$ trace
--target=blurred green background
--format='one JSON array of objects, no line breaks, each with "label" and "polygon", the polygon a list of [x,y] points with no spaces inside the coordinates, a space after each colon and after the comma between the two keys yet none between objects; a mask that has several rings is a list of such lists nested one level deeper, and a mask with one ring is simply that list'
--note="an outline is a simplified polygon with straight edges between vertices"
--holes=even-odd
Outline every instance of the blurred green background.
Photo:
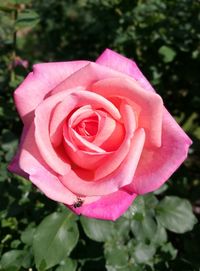
[{"label": "blurred green background", "polygon": [[[49,0],[0,0],[0,189],[1,193],[0,204],[1,227],[0,232],[0,270],[11,271],[19,270],[94,271],[114,271],[167,270],[200,271],[200,226],[197,222],[200,218],[200,195],[199,150],[200,130],[199,126],[200,92],[200,2],[195,0]],[[188,159],[162,188],[153,194],[138,198],[126,214],[115,223],[76,217],[63,206],[49,200],[27,181],[7,172],[7,165],[15,153],[22,128],[13,103],[12,94],[14,90],[32,68],[33,63],[82,59],[94,61],[105,48],[110,48],[135,60],[145,75],[162,97],[167,108],[193,140]]]}]

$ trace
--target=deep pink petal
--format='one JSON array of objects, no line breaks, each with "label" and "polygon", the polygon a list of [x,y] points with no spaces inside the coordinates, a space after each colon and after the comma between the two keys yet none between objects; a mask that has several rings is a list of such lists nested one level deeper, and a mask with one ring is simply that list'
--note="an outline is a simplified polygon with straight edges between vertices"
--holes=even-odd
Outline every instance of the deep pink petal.
[{"label": "deep pink petal", "polygon": [[141,72],[137,65],[134,61],[123,56],[109,49],[106,49],[98,58],[95,62],[101,65],[106,66],[115,70],[121,72],[130,76],[134,78],[143,88],[147,90],[154,91],[151,85]]},{"label": "deep pink petal", "polygon": [[[15,90],[14,94],[14,98],[16,106],[18,110],[19,114],[24,122],[26,122],[25,118],[28,118],[27,114],[34,110],[37,106],[52,89],[66,78],[79,69],[88,64],[88,61],[72,61],[70,62],[63,62],[47,63],[37,64],[33,66],[33,72],[29,73],[29,74],[20,86]],[[29,121],[29,119],[26,120]]]},{"label": "deep pink petal", "polygon": [[88,217],[99,219],[112,220],[114,221],[122,215],[128,208],[136,197],[138,195],[134,194],[130,194],[122,190],[120,190],[116,192],[106,196],[104,196],[100,199],[90,204],[85,204],[78,208],[74,208],[73,206],[68,206],[72,211],[79,215],[84,215]]}]

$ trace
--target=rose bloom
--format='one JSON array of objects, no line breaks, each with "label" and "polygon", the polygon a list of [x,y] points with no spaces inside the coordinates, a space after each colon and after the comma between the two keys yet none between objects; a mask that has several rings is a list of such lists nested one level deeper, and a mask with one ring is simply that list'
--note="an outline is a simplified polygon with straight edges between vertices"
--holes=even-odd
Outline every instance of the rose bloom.
[{"label": "rose bloom", "polygon": [[156,190],[164,183],[186,158],[191,141],[164,107],[162,99],[155,91],[134,62],[115,52],[106,49],[96,62],[84,61],[75,61],[35,64],[32,71],[14,93],[14,98],[16,106],[24,126],[19,148],[15,157],[9,166],[9,170],[28,179],[48,197],[56,201],[63,203],[76,213],[95,218],[115,220],[126,211],[137,196]]}]

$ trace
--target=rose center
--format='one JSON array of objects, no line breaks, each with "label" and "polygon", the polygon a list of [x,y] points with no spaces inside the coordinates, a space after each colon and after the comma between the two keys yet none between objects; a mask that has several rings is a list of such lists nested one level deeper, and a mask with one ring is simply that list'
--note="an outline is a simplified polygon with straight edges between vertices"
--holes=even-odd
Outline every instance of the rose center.
[{"label": "rose center", "polygon": [[90,117],[86,119],[82,120],[78,123],[74,129],[75,129],[77,133],[78,133],[82,136],[87,136],[85,137],[91,136],[95,136],[97,134],[98,130],[98,117],[96,116],[92,116],[94,117]]}]

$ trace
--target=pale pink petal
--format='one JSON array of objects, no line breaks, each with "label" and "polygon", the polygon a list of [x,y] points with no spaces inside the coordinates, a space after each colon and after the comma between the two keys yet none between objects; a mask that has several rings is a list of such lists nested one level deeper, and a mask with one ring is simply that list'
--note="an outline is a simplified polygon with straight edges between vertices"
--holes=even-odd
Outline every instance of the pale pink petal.
[{"label": "pale pink petal", "polygon": [[86,180],[80,177],[72,170],[66,175],[58,177],[61,181],[69,190],[82,196],[97,196],[106,195],[119,190],[119,188],[129,184],[133,179],[134,174],[138,164],[144,144],[145,140],[145,134],[143,129],[138,129],[135,133],[130,146],[129,151],[127,156],[118,168],[111,174],[99,180],[94,181]]},{"label": "pale pink petal", "polygon": [[78,208],[74,208],[73,206],[68,206],[72,211],[79,215],[84,215],[88,217],[99,219],[112,220],[114,221],[122,215],[128,208],[136,197],[138,195],[134,194],[130,194],[122,190],[120,190],[116,192],[106,196],[100,197],[102,198],[90,204],[85,204]]},{"label": "pale pink petal", "polygon": [[137,65],[134,61],[123,56],[109,49],[106,49],[98,58],[95,62],[101,65],[106,66],[115,70],[121,72],[130,76],[134,78],[143,88],[147,90],[154,91],[151,85],[141,72]]},{"label": "pale pink petal", "polygon": [[138,105],[142,109],[138,117],[138,127],[144,128],[146,133],[146,145],[151,147],[152,145],[157,147],[161,147],[161,135],[162,117],[163,105],[162,100],[159,95],[152,92],[145,91],[144,89],[140,87],[137,82],[131,79],[125,78],[110,78],[102,80],[95,83],[91,86],[91,90],[101,95],[108,98],[113,96],[127,99],[127,101],[132,101]]},{"label": "pale pink petal", "polygon": [[72,204],[76,201],[77,197],[63,185],[52,171],[45,163],[42,158],[37,148],[34,138],[34,124],[32,124],[27,132],[25,137],[20,145],[20,147],[17,160],[15,162],[22,171],[26,173],[27,177],[47,196],[52,199],[66,204]]},{"label": "pale pink petal", "polygon": [[167,111],[165,109],[164,114],[162,132],[162,145],[160,148],[152,149],[144,149],[142,154],[137,168],[136,173],[131,184],[127,188],[128,191],[134,192],[138,194],[142,194],[147,193],[153,191],[157,189],[168,179],[187,157],[188,149],[192,142]]},{"label": "pale pink petal", "polygon": [[90,90],[90,85],[100,80],[112,77],[122,78],[126,77],[130,77],[125,74],[123,74],[110,68],[103,66],[93,62],[89,62],[89,64],[85,66],[76,72],[75,72],[70,76],[64,80],[59,84],[51,91],[51,95],[55,94],[64,90],[66,90],[70,88],[74,88],[78,86],[81,86],[88,90]]},{"label": "pale pink petal", "polygon": [[[65,174],[71,169],[70,164],[68,164],[67,160],[63,160],[54,149],[50,139],[49,129],[49,125],[51,120],[51,116],[54,108],[56,108],[56,104],[58,109],[59,108],[57,104],[61,102],[62,98],[66,97],[67,94],[61,95],[55,95],[54,97],[50,97],[48,98],[39,105],[35,111],[35,116],[34,121],[36,129],[35,130],[35,139],[40,153],[47,164],[56,172],[60,174]],[[73,109],[77,105],[77,101],[75,97],[68,95],[68,101],[65,112],[65,118]],[[63,104],[66,105],[66,103]]]},{"label": "pale pink petal", "polygon": [[88,61],[72,61],[70,62],[63,62],[47,63],[37,64],[33,66],[33,72],[29,73],[29,74],[20,86],[15,90],[14,94],[14,98],[16,106],[20,116],[24,122],[29,121],[28,114],[34,110],[37,106],[52,89],[66,78],[76,71],[83,67],[89,63]]}]

